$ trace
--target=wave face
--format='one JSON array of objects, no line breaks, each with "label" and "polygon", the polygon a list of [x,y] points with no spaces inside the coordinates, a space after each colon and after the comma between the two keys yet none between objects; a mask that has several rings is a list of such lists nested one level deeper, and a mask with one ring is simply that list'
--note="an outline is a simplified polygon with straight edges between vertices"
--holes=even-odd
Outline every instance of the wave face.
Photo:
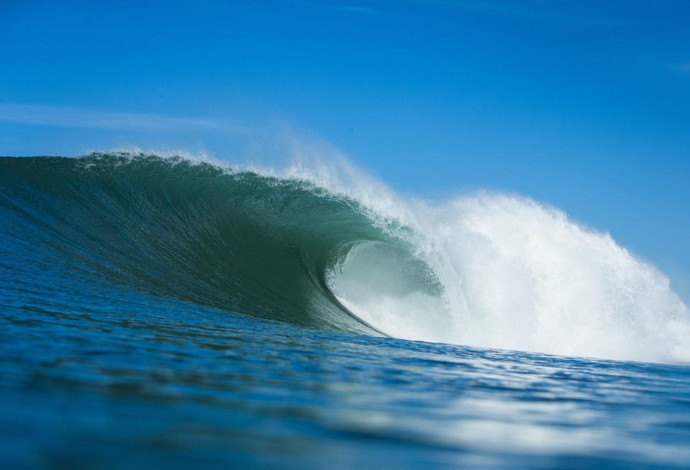
[{"label": "wave face", "polygon": [[263,171],[240,170],[178,158],[112,153],[77,158],[0,158],[0,230],[7,249],[25,249],[28,263],[58,263],[64,275],[92,279],[178,301],[199,304],[259,318],[289,322],[298,325],[421,340],[572,355],[658,361],[685,361],[690,359],[690,313],[670,288],[668,280],[651,266],[636,259],[606,235],[589,231],[572,222],[561,212],[526,199],[502,195],[482,194],[434,207],[382,193],[370,186],[345,189],[330,179],[319,179],[300,172],[279,176]]}]

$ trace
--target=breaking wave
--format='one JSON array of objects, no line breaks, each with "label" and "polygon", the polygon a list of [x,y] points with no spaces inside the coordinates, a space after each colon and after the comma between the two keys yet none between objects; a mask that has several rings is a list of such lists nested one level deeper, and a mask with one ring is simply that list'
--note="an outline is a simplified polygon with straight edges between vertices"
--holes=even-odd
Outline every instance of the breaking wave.
[{"label": "breaking wave", "polygon": [[322,179],[306,171],[280,172],[234,168],[181,158],[139,154],[103,153],[74,158],[0,158],[0,232],[5,250],[24,250],[25,263],[49,262],[60,265],[64,275],[92,279],[170,299],[199,304],[250,316],[306,326],[429,341],[582,356],[659,361],[687,361],[690,357],[690,313],[661,273],[616,244],[608,235],[588,230],[569,220],[565,213],[522,197],[484,193],[434,206],[398,197],[378,185],[364,182],[351,187],[337,183],[337,175]]}]

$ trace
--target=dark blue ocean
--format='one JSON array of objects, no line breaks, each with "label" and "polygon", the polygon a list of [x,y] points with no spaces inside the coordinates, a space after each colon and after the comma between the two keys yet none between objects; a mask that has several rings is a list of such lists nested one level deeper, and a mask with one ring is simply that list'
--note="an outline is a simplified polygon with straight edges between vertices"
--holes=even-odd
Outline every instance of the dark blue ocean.
[{"label": "dark blue ocean", "polygon": [[[219,168],[209,164],[145,155],[101,154],[79,158],[0,158],[0,468],[229,468],[690,468],[690,365],[685,361],[687,309],[658,279],[658,274],[613,248],[605,268],[573,268],[560,289],[560,262],[582,260],[584,245],[605,250],[609,242],[598,235],[568,229],[578,256],[547,254],[555,263],[542,271],[542,258],[528,257],[528,243],[514,256],[506,249],[491,251],[489,229],[463,253],[438,248],[455,272],[419,247],[421,228],[387,216],[378,218],[369,204],[308,181]],[[504,310],[495,299],[517,286],[535,302],[516,295]],[[450,272],[462,273],[463,302],[454,301]],[[571,285],[591,293],[572,311]],[[524,272],[535,275],[529,282],[520,274],[502,288],[489,280]],[[528,205],[492,200],[502,210],[508,206],[519,217]],[[486,218],[477,227],[499,227],[502,219]],[[600,290],[581,280],[596,277]],[[469,253],[485,256],[478,266]],[[513,310],[518,318],[501,323]]]}]

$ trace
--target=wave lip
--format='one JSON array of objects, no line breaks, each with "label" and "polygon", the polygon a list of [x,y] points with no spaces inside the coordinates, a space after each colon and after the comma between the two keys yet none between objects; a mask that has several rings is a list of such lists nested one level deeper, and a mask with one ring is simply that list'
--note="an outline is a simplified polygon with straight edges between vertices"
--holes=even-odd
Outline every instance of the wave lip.
[{"label": "wave lip", "polygon": [[177,157],[169,158],[141,154],[101,153],[79,158],[0,158],[0,216],[11,223],[0,226],[2,237],[25,240],[24,246],[45,247],[75,275],[89,276],[153,294],[272,320],[285,321],[300,325],[424,340],[572,355],[660,361],[690,360],[690,315],[686,306],[671,290],[667,279],[651,266],[636,259],[606,235],[587,230],[570,221],[563,213],[524,198],[492,194],[461,198],[442,206],[421,205],[386,193],[383,205],[374,203],[381,187],[367,184],[344,193],[337,174],[317,181],[312,173],[239,170]]}]

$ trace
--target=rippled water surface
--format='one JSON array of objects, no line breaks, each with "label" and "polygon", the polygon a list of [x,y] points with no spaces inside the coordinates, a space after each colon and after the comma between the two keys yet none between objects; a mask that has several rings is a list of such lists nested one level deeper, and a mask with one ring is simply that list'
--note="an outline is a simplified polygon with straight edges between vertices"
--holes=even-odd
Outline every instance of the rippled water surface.
[{"label": "rippled water surface", "polygon": [[690,367],[566,358],[506,351],[486,350],[312,330],[106,289],[97,294],[118,300],[118,305],[89,306],[56,298],[52,309],[34,307],[29,288],[23,301],[3,299],[0,409],[2,418],[1,460],[9,466],[62,464],[107,467],[138,465],[243,465],[314,467],[453,465],[521,466],[648,465],[685,467],[690,460]]},{"label": "rippled water surface", "polygon": [[[324,265],[360,238],[369,251],[350,261],[346,291],[364,298],[356,274],[365,273],[367,300],[379,285],[404,299],[420,284],[429,298],[444,291],[410,250],[352,208],[351,202],[306,193],[298,188],[276,193],[265,179],[231,179],[233,192],[215,182],[229,177],[210,168],[182,168],[204,181],[205,198],[177,180],[190,174],[166,171],[166,184],[145,196],[137,192],[136,174],[117,180],[68,179],[74,163],[51,159],[64,173],[30,171],[43,160],[5,163],[0,194],[0,468],[67,466],[80,468],[185,467],[401,468],[412,467],[621,467],[690,468],[690,365],[589,359],[388,338],[351,314],[327,288]],[[391,285],[378,281],[384,270],[362,271],[372,253],[411,270]],[[205,206],[212,198],[232,215],[242,212],[244,218],[203,217]],[[311,208],[310,231],[291,225],[300,211],[295,200]],[[342,227],[327,214],[339,214],[348,221]],[[423,323],[428,312],[418,308],[416,322]],[[263,196],[251,196],[259,184]],[[276,216],[288,213],[290,223]]]}]

